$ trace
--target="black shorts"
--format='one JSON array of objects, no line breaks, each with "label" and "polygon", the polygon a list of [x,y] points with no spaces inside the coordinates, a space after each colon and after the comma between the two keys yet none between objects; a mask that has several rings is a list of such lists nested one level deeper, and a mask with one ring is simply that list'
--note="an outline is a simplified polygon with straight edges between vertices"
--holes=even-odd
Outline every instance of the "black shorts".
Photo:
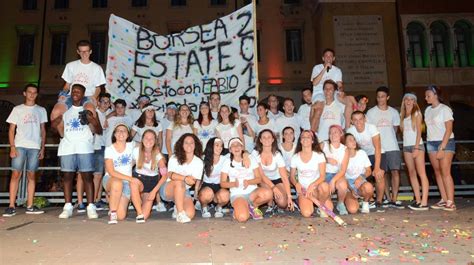
[{"label": "black shorts", "polygon": [[282,183],[283,183],[281,178],[277,178],[279,179],[271,180],[271,182],[275,185]]},{"label": "black shorts", "polygon": [[200,192],[203,188],[207,187],[210,188],[213,192],[215,194],[221,189],[220,184],[215,184],[203,182],[201,187],[200,190]]},{"label": "black shorts", "polygon": [[139,179],[142,183],[144,187],[143,191],[144,193],[148,193],[152,191],[155,187],[159,181],[160,177],[160,174],[152,176],[140,174],[133,170],[132,176],[135,178]]},{"label": "black shorts", "polygon": [[[386,157],[385,153],[382,153],[381,156],[380,168],[385,171],[387,171],[387,164]],[[374,170],[375,160],[375,155],[369,155],[368,157],[372,165],[371,164],[371,169]]]}]

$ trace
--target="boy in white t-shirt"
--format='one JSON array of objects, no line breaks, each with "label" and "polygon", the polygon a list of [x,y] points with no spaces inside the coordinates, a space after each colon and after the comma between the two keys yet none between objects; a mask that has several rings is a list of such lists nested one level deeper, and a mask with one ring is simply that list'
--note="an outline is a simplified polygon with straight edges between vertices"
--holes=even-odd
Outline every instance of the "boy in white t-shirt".
[{"label": "boy in white t-shirt", "polygon": [[246,151],[250,153],[254,148],[254,139],[256,136],[254,129],[256,126],[257,120],[255,115],[251,114],[249,109],[250,103],[250,99],[247,95],[243,95],[239,97],[239,105],[240,111],[238,115],[241,123],[244,139]]},{"label": "boy in white t-shirt", "polygon": [[45,212],[33,205],[33,201],[35,190],[35,175],[38,168],[39,160],[43,159],[46,136],[45,124],[47,120],[46,108],[36,105],[36,100],[39,90],[37,86],[32,84],[27,84],[22,91],[25,98],[25,103],[14,107],[7,120],[10,125],[9,130],[10,156],[12,159],[12,173],[10,182],[9,199],[9,207],[5,210],[4,217],[10,217],[16,215],[15,203],[18,190],[19,182],[25,163],[26,167],[28,183],[27,194],[27,203],[26,214],[41,214]]},{"label": "boy in white t-shirt", "polygon": [[321,142],[329,140],[329,128],[333,125],[338,125],[343,127],[344,121],[344,105],[335,100],[335,94],[337,89],[337,85],[334,81],[330,80],[326,80],[324,83],[324,91],[325,101],[323,111],[320,119],[320,123],[318,127],[318,140]]},{"label": "boy in white t-shirt", "polygon": [[[385,193],[387,200],[383,202],[385,207],[389,207],[401,209],[405,207],[397,200],[400,181],[400,176],[399,172],[401,168],[401,154],[398,143],[396,134],[400,125],[400,115],[398,111],[388,105],[389,95],[389,87],[382,86],[376,89],[376,95],[377,105],[367,111],[367,119],[368,123],[375,125],[380,132],[380,136],[382,148],[384,150],[387,163],[387,171],[390,170],[391,176],[391,182],[387,177],[386,180]],[[391,195],[390,192],[390,186],[391,188]]]},{"label": "boy in white t-shirt", "polygon": [[[80,104],[86,110],[95,115],[96,100],[100,92],[100,86],[106,83],[104,72],[101,66],[91,61],[90,56],[92,52],[92,46],[88,40],[80,40],[76,45],[77,51],[76,51],[80,58],[67,64],[61,77],[66,82],[62,90],[59,95],[58,102],[54,107],[51,113],[51,121],[62,115],[73,105],[72,94],[71,92],[73,84],[82,84],[86,89],[84,96]],[[64,124],[60,123],[57,130],[60,135],[63,132]],[[87,123],[87,119],[84,112],[81,119],[82,123]]]},{"label": "boy in white t-shirt", "polygon": [[310,120],[312,97],[313,92],[311,87],[306,87],[301,90],[302,95],[302,98],[303,102],[300,106],[297,113],[300,119],[301,126],[303,130],[309,130],[311,129]]},{"label": "boy in white t-shirt", "polygon": [[217,92],[211,92],[209,96],[209,101],[211,109],[211,114],[213,118],[213,119],[217,120],[218,118],[220,106],[221,100],[220,94]]}]

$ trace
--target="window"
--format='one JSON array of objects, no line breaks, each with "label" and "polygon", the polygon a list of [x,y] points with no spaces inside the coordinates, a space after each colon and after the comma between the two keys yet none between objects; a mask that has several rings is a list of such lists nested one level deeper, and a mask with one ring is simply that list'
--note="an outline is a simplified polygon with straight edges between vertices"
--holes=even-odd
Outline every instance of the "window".
[{"label": "window", "polygon": [[50,64],[53,65],[64,65],[65,63],[66,58],[67,38],[68,34],[66,33],[53,33],[52,37],[51,56]]},{"label": "window", "polygon": [[68,9],[69,7],[69,1],[67,0],[55,0],[54,4],[54,8],[57,9]]},{"label": "window", "polygon": [[92,3],[92,7],[95,8],[107,8],[107,0],[93,0]]},{"label": "window", "polygon": [[301,2],[298,0],[284,0],[284,4],[298,4]]},{"label": "window", "polygon": [[91,60],[98,64],[105,64],[106,52],[106,41],[107,33],[105,32],[93,32],[90,34],[90,38],[92,49]]},{"label": "window", "polygon": [[37,8],[37,0],[23,0],[23,10],[36,10]]},{"label": "window", "polygon": [[211,0],[210,3],[212,5],[226,5],[226,0]]},{"label": "window", "polygon": [[34,45],[35,35],[31,34],[25,34],[19,36],[19,40],[18,59],[17,64],[21,66],[33,65],[34,51]]},{"label": "window", "polygon": [[171,6],[186,6],[186,0],[171,0]]},{"label": "window", "polygon": [[434,21],[431,26],[431,32],[433,44],[432,49],[432,62],[434,67],[448,67],[452,66],[452,55],[450,51],[450,42],[448,28],[443,22],[439,21]]},{"label": "window", "polygon": [[146,7],[147,5],[147,0],[132,0],[132,7]]},{"label": "window", "polygon": [[463,67],[474,66],[474,48],[472,36],[472,26],[464,21],[459,21],[454,24],[454,30],[456,41],[456,54],[459,67]]},{"label": "window", "polygon": [[429,66],[429,59],[425,32],[425,28],[419,23],[415,22],[408,23],[407,30],[408,43],[407,56],[408,64],[413,68],[423,68]]},{"label": "window", "polygon": [[287,30],[286,31],[286,51],[287,61],[291,62],[295,62],[302,61],[302,34],[300,29],[289,29]]}]

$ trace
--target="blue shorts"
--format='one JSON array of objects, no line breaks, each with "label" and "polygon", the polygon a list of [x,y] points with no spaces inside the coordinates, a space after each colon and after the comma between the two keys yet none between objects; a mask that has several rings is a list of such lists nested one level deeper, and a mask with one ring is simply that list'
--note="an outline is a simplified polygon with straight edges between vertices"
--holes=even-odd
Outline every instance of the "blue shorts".
[{"label": "blue shorts", "polygon": [[[159,190],[159,194],[162,200],[170,202],[174,202],[174,198],[168,198],[166,195],[166,189],[167,185],[172,181],[167,181],[163,184],[162,184]],[[185,196],[187,197],[191,197],[190,190],[188,189],[186,189]]]},{"label": "blue shorts", "polygon": [[40,149],[35,149],[19,147],[16,147],[16,157],[12,159],[12,164],[11,166],[14,171],[19,171],[21,172],[24,168],[25,162],[26,164],[26,170],[30,172],[33,172],[38,170],[39,163],[39,159],[38,157]]},{"label": "blue shorts", "polygon": [[[366,177],[362,175],[354,179],[347,179],[348,183],[350,188],[355,194],[356,195],[360,197],[359,190],[359,189],[363,184],[367,182]],[[362,180],[359,187],[357,188],[355,185],[356,180],[360,178]]]},{"label": "blue shorts", "polygon": [[330,173],[326,172],[326,175],[325,180],[327,183],[331,182],[331,181],[335,176],[337,173]]},{"label": "blue shorts", "polygon": [[61,164],[61,171],[64,172],[94,172],[94,153],[91,153],[87,154],[75,154],[60,156]]},{"label": "blue shorts", "polygon": [[[130,196],[131,192],[129,182],[125,180],[122,180],[123,185],[122,190],[122,195],[126,197],[128,199],[130,199],[131,195]],[[107,174],[105,174],[102,180],[102,184],[104,188],[104,190],[107,186],[107,184],[111,177]]]},{"label": "blue shorts", "polygon": [[104,172],[104,158],[105,146],[102,146],[100,150],[95,150],[94,155],[94,159],[95,167],[94,165],[95,171],[94,169],[94,174],[103,174]]},{"label": "blue shorts", "polygon": [[[414,150],[414,145],[410,145],[412,146],[403,146],[403,152],[410,153],[412,153]],[[424,144],[419,144],[418,147],[419,151],[425,152],[425,149]]]},{"label": "blue shorts", "polygon": [[[428,141],[427,144],[427,152],[430,153],[434,153],[438,152],[439,148],[440,144],[441,146],[442,141]],[[444,150],[446,152],[455,153],[455,143],[454,138],[450,138]]]}]

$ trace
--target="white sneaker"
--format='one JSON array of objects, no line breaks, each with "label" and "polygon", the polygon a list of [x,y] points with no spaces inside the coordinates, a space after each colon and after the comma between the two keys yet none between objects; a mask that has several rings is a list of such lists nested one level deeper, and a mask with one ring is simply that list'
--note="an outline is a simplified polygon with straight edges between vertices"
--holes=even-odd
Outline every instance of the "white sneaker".
[{"label": "white sneaker", "polygon": [[366,213],[366,214],[370,213],[370,211],[369,202],[362,202],[361,214],[362,213]]},{"label": "white sneaker", "polygon": [[159,212],[166,212],[167,210],[164,203],[163,202],[159,202],[156,206],[156,211]]},{"label": "white sneaker", "polygon": [[108,224],[117,224],[118,222],[118,217],[116,212],[115,211],[111,211],[109,214],[109,219]]},{"label": "white sneaker", "polygon": [[60,219],[67,219],[72,216],[73,211],[73,207],[71,203],[66,203],[63,208],[63,210],[61,214],[59,216]]},{"label": "white sneaker", "polygon": [[186,215],[185,211],[181,211],[183,212],[178,213],[176,219],[177,222],[182,223],[186,223],[191,221],[191,219]]},{"label": "white sneaker", "polygon": [[196,201],[195,205],[195,209],[199,211],[200,210],[202,209],[200,201]]},{"label": "white sneaker", "polygon": [[176,219],[177,217],[177,210],[175,205],[172,213],[172,219]]},{"label": "white sneaker", "polygon": [[89,205],[87,207],[87,215],[89,219],[97,219],[98,217],[98,216],[97,212],[96,207],[93,203],[89,203]]},{"label": "white sneaker", "polygon": [[221,206],[216,206],[214,217],[217,218],[222,218],[224,215],[223,211],[221,210],[223,210]]},{"label": "white sneaker", "polygon": [[208,207],[202,207],[201,212],[202,210],[202,217],[205,218],[209,218],[211,217],[211,213],[209,212]]}]

